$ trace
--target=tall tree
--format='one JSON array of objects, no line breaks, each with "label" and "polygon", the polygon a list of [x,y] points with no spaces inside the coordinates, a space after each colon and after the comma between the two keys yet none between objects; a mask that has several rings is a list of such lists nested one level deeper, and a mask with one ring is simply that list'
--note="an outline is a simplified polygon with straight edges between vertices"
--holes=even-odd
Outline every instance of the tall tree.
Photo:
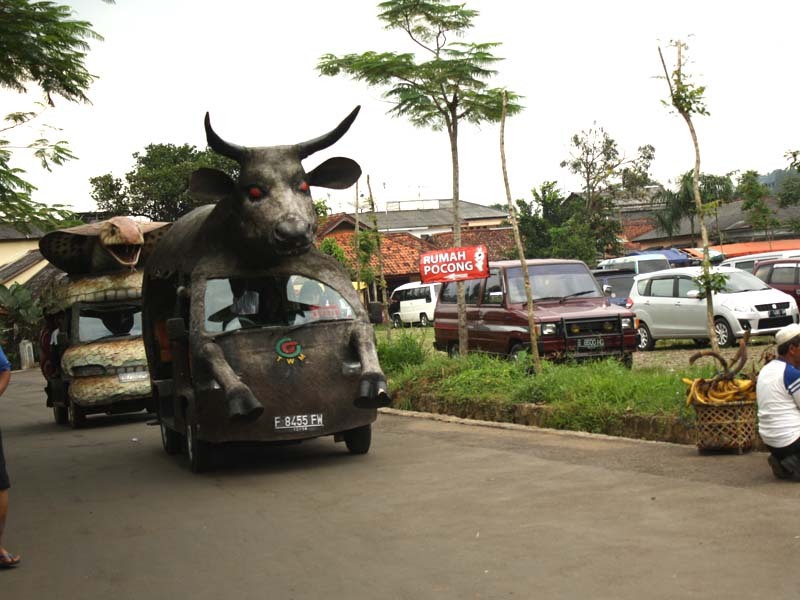
[{"label": "tall tree", "polygon": [[91,29],[91,23],[73,19],[71,8],[50,1],[4,0],[0,9],[0,86],[25,94],[32,85],[40,90],[44,98],[36,110],[11,113],[5,117],[6,126],[0,129],[0,221],[11,224],[22,230],[28,230],[30,225],[46,229],[70,222],[71,214],[65,206],[58,204],[50,206],[32,200],[31,195],[36,188],[26,180],[24,170],[12,165],[12,151],[25,150],[32,152],[44,169],[50,170],[52,165],[60,165],[73,157],[65,140],[52,142],[41,136],[30,142],[14,146],[7,138],[9,130],[21,128],[38,118],[43,111],[55,104],[54,97],[59,96],[71,102],[88,102],[87,91],[95,77],[86,70],[85,61],[89,48],[87,39],[103,39]]},{"label": "tall tree", "polygon": [[[415,53],[379,52],[372,51],[341,56],[326,54],[319,59],[318,69],[322,75],[335,76],[342,73],[373,86],[387,88],[384,95],[393,105],[388,114],[407,117],[415,126],[447,131],[451,156],[454,245],[461,246],[458,133],[461,123],[499,122],[502,115],[502,88],[489,88],[486,82],[497,73],[492,67],[501,59],[491,53],[500,43],[473,43],[454,41],[471,29],[478,12],[446,0],[389,0],[379,4],[379,17],[387,29],[405,32],[417,51],[429,59],[418,61]],[[467,351],[467,337],[464,286],[458,283],[459,341],[460,353]],[[507,100],[506,113],[511,116],[522,109],[517,94],[506,90]]]},{"label": "tall tree", "polygon": [[707,319],[707,328],[712,350],[719,352],[719,347],[715,332],[713,301],[713,293],[719,291],[724,287],[725,279],[724,275],[711,273],[708,235],[705,223],[702,199],[700,191],[700,153],[699,144],[693,121],[693,115],[709,116],[704,97],[705,87],[694,85],[684,71],[686,59],[684,52],[688,45],[679,40],[671,44],[678,53],[675,68],[670,72],[667,67],[661,48],[657,48],[669,90],[670,100],[663,103],[674,108],[683,119],[688,127],[695,151],[695,161],[692,180],[693,196],[697,213],[700,217],[700,225],[703,248],[702,272],[699,283],[706,297]]},{"label": "tall tree", "polygon": [[613,199],[622,194],[629,195],[640,194],[645,185],[650,184],[649,169],[655,153],[653,146],[647,145],[639,147],[635,158],[627,158],[619,149],[616,141],[601,127],[593,127],[572,136],[571,141],[572,150],[569,158],[562,161],[560,165],[581,178],[583,183],[583,195],[585,203],[585,218],[595,236],[597,252],[603,254],[610,252],[617,255],[621,250],[619,236],[622,231],[621,225],[614,214]]},{"label": "tall tree", "polygon": [[763,230],[768,240],[774,238],[774,230],[780,223],[772,209],[764,202],[769,193],[769,188],[758,181],[759,175],[755,170],[748,170],[741,175],[736,189],[736,194],[743,199],[742,209],[747,215],[747,220],[753,229]]},{"label": "tall tree", "polygon": [[127,215],[144,216],[156,221],[173,221],[198,205],[187,193],[191,173],[202,167],[220,169],[235,178],[238,168],[237,163],[210,150],[199,151],[193,146],[186,144],[178,146],[171,144],[150,144],[140,153],[133,153],[134,168],[125,175],[125,181],[110,174],[101,175],[90,179],[92,190],[91,195],[100,210],[116,215]]}]

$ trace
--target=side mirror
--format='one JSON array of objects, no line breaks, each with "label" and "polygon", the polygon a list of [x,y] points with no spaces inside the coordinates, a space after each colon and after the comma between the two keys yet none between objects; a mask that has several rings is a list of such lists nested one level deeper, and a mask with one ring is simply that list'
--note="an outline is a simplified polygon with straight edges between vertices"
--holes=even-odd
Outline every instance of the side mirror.
[{"label": "side mirror", "polygon": [[700,299],[702,296],[700,291],[698,290],[690,290],[686,293],[686,297],[690,299]]},{"label": "side mirror", "polygon": [[176,318],[171,318],[166,320],[166,327],[167,339],[170,341],[176,341],[184,339],[186,336],[186,332],[184,320],[178,317]]},{"label": "side mirror", "polygon": [[603,292],[605,296],[610,297],[611,297],[613,293],[613,289],[611,285],[605,284],[602,287]]}]

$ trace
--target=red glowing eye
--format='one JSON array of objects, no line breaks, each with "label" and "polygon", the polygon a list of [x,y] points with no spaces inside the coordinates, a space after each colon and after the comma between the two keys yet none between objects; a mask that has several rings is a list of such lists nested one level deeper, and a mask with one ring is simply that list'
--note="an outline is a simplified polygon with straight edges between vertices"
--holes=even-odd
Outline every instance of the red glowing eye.
[{"label": "red glowing eye", "polygon": [[300,183],[299,188],[301,191],[305,192],[309,190],[309,186],[307,182],[304,181]]},{"label": "red glowing eye", "polygon": [[253,187],[248,188],[248,194],[251,199],[261,199],[264,195],[264,191],[260,188],[256,186],[251,186]]}]

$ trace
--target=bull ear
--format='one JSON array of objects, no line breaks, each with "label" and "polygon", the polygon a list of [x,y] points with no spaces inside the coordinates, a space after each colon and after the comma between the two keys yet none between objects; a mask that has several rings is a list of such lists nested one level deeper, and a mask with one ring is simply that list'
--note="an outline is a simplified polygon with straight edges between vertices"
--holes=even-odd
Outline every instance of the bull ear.
[{"label": "bull ear", "polygon": [[345,189],[349,187],[358,180],[362,172],[360,166],[354,161],[350,159],[341,157],[336,157],[327,160],[312,170],[308,175],[308,185],[336,189]]},{"label": "bull ear", "polygon": [[228,175],[221,171],[215,169],[205,168],[201,168],[191,174],[189,189],[189,194],[194,198],[202,202],[210,203],[214,203],[233,192],[235,188],[234,182]]}]

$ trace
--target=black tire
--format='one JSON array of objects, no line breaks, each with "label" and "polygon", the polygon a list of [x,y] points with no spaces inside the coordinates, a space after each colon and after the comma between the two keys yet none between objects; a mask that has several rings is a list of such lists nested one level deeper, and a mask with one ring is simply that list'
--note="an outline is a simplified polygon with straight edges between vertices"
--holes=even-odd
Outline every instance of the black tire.
[{"label": "black tire", "polygon": [[59,425],[64,425],[68,423],[68,419],[67,408],[64,406],[54,404],[52,408],[53,408],[53,414],[55,423]]},{"label": "black tire", "polygon": [[371,425],[370,424],[348,431],[344,433],[344,440],[348,451],[352,454],[365,454],[369,451],[371,444]]},{"label": "black tire", "polygon": [[403,324],[399,314],[395,313],[397,314],[392,315],[392,324],[393,328],[397,329],[402,328]]},{"label": "black tire", "polygon": [[623,366],[628,369],[632,369],[633,365],[633,353],[626,353],[621,357],[620,361]]},{"label": "black tire", "polygon": [[721,347],[731,347],[736,345],[736,341],[731,328],[727,321],[723,318],[717,318],[714,322],[714,328],[717,338],[718,345]]},{"label": "black tire", "polygon": [[459,342],[451,342],[448,346],[447,351],[449,358],[456,358],[460,356],[459,347]]},{"label": "black tire", "polygon": [[426,314],[425,315],[424,313],[420,315],[420,326],[423,327],[427,327],[431,324]]},{"label": "black tire", "polygon": [[72,429],[77,429],[82,428],[86,422],[86,417],[83,408],[75,404],[72,400],[68,400],[68,404],[66,408],[67,412],[67,421]]},{"label": "black tire", "polygon": [[174,430],[167,426],[165,422],[159,419],[160,430],[161,434],[162,445],[165,451],[169,455],[177,455],[183,450],[184,444],[183,436]]},{"label": "black tire", "polygon": [[521,343],[516,343],[511,346],[508,355],[509,359],[514,361],[519,360],[521,353],[526,351],[525,347]]},{"label": "black tire", "polygon": [[640,340],[637,348],[641,351],[650,351],[654,349],[655,342],[649,329],[644,322],[640,322],[640,326],[638,330]]},{"label": "black tire", "polygon": [[210,468],[212,460],[212,449],[209,443],[202,440],[198,439],[198,429],[192,414],[187,411],[187,416],[186,420],[187,424],[184,442],[184,446],[190,469],[194,473],[202,473]]},{"label": "black tire", "polygon": [[704,338],[696,338],[698,339],[693,339],[693,342],[696,347],[701,348],[708,347],[710,344],[709,340]]}]

